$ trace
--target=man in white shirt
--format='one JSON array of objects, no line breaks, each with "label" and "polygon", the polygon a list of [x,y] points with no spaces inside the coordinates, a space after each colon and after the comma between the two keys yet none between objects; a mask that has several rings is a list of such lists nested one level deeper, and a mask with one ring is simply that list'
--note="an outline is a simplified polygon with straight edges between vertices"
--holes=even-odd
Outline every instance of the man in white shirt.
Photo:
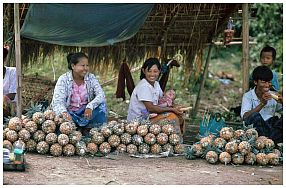
[{"label": "man in white shirt", "polygon": [[270,92],[271,85],[271,81],[273,77],[272,71],[266,66],[259,66],[254,69],[253,74],[252,73],[255,86],[254,89],[247,92],[243,95],[241,111],[241,116],[247,125],[253,124],[254,128],[258,131],[259,136],[266,136],[272,139],[276,144],[283,142],[283,117],[278,118],[274,113],[282,110],[282,106],[283,100],[281,95],[277,93]]}]

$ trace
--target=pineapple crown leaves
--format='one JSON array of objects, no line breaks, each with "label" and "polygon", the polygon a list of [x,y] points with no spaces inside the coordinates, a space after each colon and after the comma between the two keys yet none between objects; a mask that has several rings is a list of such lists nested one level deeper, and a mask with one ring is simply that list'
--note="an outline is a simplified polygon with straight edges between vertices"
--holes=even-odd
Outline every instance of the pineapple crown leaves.
[{"label": "pineapple crown leaves", "polygon": [[202,157],[203,158],[205,158],[207,153],[210,151],[213,151],[217,153],[218,155],[224,151],[222,150],[221,150],[213,145],[208,145],[203,152]]},{"label": "pineapple crown leaves", "polygon": [[184,151],[186,159],[191,160],[192,160],[196,158],[195,153],[193,149],[193,146],[189,147],[186,147],[184,148],[185,152]]},{"label": "pineapple crown leaves", "polygon": [[12,117],[13,116],[7,116],[9,117],[5,117],[3,118],[4,122],[3,126],[3,130],[8,127],[8,124],[10,120]]},{"label": "pineapple crown leaves", "polygon": [[31,104],[29,108],[25,109],[27,112],[28,113],[24,114],[30,118],[32,117],[34,113],[39,112],[44,112],[45,110],[43,107],[43,105],[38,103],[33,103],[35,102],[31,101]]},{"label": "pineapple crown leaves", "polygon": [[254,128],[253,124],[247,125],[246,126],[244,121],[243,120],[242,130],[246,131],[248,129]]}]

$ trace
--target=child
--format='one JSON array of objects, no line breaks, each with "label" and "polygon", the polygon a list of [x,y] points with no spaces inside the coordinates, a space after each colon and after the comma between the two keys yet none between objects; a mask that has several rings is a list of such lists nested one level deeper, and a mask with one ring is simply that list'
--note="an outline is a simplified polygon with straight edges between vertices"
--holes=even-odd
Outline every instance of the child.
[{"label": "child", "polygon": [[[161,107],[169,107],[173,106],[176,95],[174,90],[172,88],[171,90],[167,90],[161,98],[159,98],[158,105]],[[150,116],[148,117],[152,118],[157,116],[159,114],[153,113],[152,113],[148,115]]]},{"label": "child", "polygon": [[[273,47],[267,46],[263,48],[260,53],[260,59],[261,65],[262,65],[266,66],[270,68],[273,63],[274,63],[276,56],[276,51]],[[278,80],[278,75],[273,69],[272,71],[273,75],[273,79],[271,80],[272,86],[271,90],[278,92],[280,88]],[[253,82],[253,78],[251,74],[250,79],[250,88],[253,88],[255,86]]]}]

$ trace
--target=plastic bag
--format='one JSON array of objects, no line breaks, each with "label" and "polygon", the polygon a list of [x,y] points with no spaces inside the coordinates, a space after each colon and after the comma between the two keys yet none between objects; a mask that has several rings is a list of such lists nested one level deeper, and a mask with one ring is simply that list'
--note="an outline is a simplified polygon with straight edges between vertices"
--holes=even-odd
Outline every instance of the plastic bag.
[{"label": "plastic bag", "polygon": [[201,122],[200,121],[199,133],[199,137],[205,137],[211,134],[217,136],[219,136],[220,130],[224,127],[226,127],[225,121],[223,119],[220,113],[216,113],[213,115],[212,115],[209,113],[205,113],[203,118]]}]

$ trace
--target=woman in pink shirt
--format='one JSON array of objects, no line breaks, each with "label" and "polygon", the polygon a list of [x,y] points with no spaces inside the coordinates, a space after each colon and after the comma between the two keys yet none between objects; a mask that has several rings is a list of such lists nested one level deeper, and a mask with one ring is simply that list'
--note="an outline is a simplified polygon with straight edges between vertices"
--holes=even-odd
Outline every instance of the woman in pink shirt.
[{"label": "woman in pink shirt", "polygon": [[97,127],[107,122],[107,110],[105,96],[103,91],[98,81],[95,77],[95,75],[89,72],[88,61],[87,55],[81,52],[76,53],[72,53],[67,56],[68,66],[70,71],[60,76],[56,84],[52,101],[52,107],[58,116],[59,114],[63,115],[66,119],[74,121],[78,127],[87,128],[87,130],[93,127]]}]

